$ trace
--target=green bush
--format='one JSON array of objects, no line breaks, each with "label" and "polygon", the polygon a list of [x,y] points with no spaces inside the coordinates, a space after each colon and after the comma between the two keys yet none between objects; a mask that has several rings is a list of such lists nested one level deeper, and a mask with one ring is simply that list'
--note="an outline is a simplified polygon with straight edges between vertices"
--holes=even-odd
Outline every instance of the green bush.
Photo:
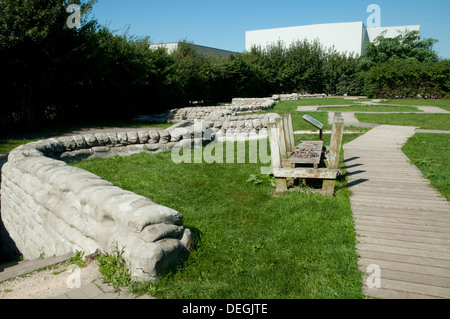
[{"label": "green bush", "polygon": [[416,60],[402,60],[398,59],[393,61],[375,65],[373,68],[366,73],[365,82],[365,92],[369,97],[388,98],[415,98],[419,97],[432,98],[442,98],[448,96],[450,89],[450,61],[446,60],[438,62],[420,62]]},{"label": "green bush", "polygon": [[[366,47],[366,54],[361,57],[338,53],[334,48],[326,49],[318,42],[298,41],[287,45],[281,42],[265,48],[255,47],[247,52],[225,57],[201,54],[190,43],[182,42],[178,50],[170,54],[165,49],[149,50],[150,38],[133,36],[126,33],[119,35],[100,25],[88,15],[96,0],[23,0],[1,0],[0,5],[0,90],[2,105],[0,112],[0,131],[32,126],[47,127],[49,122],[76,125],[90,119],[101,118],[105,120],[129,120],[137,115],[163,113],[167,110],[191,105],[195,101],[210,104],[229,102],[235,97],[258,97],[281,93],[318,93],[359,95],[365,93],[374,97],[407,97],[426,96],[441,97],[449,94],[449,61],[439,61],[432,47],[436,40],[420,38],[419,34],[413,32],[400,35],[392,40],[382,36]],[[70,3],[80,3],[83,14],[81,29],[64,28],[68,15],[65,7]]]}]

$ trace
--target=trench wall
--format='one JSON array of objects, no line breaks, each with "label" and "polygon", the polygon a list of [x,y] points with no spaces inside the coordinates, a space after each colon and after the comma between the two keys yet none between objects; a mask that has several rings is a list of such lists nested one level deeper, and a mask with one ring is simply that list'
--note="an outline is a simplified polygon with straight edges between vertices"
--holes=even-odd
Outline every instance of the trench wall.
[{"label": "trench wall", "polygon": [[[141,281],[154,280],[169,267],[180,262],[193,247],[193,239],[191,231],[183,225],[183,215],[173,209],[159,205],[150,199],[122,189],[87,171],[68,165],[68,163],[100,157],[108,157],[116,155],[129,155],[143,152],[152,153],[173,149],[181,140],[195,139],[195,129],[193,121],[185,120],[166,130],[140,130],[131,132],[97,133],[43,140],[18,147],[9,153],[8,160],[3,166],[1,177],[1,219],[5,226],[2,237],[7,233],[25,259],[36,259],[42,256],[59,256],[69,252],[82,251],[87,255],[99,250],[110,253],[117,249],[123,249],[123,256],[135,280]],[[275,114],[234,116],[212,118],[201,122],[201,133],[208,131],[221,135],[226,133],[230,136],[240,135],[247,139],[254,133],[262,132],[267,128],[267,124],[279,115]],[[211,141],[201,137],[203,143]]]}]

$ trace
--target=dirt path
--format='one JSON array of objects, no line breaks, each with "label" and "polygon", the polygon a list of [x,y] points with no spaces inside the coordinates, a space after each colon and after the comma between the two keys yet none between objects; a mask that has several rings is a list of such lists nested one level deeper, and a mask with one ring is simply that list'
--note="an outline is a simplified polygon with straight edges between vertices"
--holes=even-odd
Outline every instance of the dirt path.
[{"label": "dirt path", "polygon": [[86,285],[97,279],[101,278],[101,275],[95,262],[91,262],[86,268],[82,268],[78,271],[72,267],[61,267],[57,269],[35,272],[21,277],[17,277],[4,282],[0,283],[0,299],[48,299],[56,297],[68,292],[73,288],[75,282],[74,278],[79,274],[78,280],[81,285]]}]

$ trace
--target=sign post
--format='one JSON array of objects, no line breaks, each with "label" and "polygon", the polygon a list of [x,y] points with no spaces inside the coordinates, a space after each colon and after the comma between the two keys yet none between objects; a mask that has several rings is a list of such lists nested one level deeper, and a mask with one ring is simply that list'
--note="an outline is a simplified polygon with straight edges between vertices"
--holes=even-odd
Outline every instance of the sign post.
[{"label": "sign post", "polygon": [[319,138],[321,142],[323,139],[323,127],[324,125],[320,122],[308,115],[304,115],[303,118],[306,122],[312,125],[318,129],[319,129]]}]

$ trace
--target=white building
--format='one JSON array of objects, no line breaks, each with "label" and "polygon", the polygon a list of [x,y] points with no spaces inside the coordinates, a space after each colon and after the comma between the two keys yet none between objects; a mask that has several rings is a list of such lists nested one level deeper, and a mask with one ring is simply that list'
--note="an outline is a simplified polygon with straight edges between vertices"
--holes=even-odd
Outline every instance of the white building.
[{"label": "white building", "polygon": [[420,31],[420,25],[391,27],[370,28],[366,28],[363,22],[349,22],[347,23],[337,23],[300,26],[270,29],[249,31],[246,32],[246,50],[248,51],[255,46],[259,46],[263,48],[281,41],[284,45],[289,46],[294,42],[306,40],[310,42],[317,40],[326,48],[334,47],[338,52],[347,53],[353,53],[359,55],[363,53],[365,43],[371,42],[384,31],[386,31],[385,37],[396,37],[400,32],[409,31]]},{"label": "white building", "polygon": [[[195,48],[196,48],[198,53],[205,54],[209,54],[223,56],[225,57],[231,55],[236,54],[236,52],[213,48],[199,45],[193,44]],[[169,54],[177,50],[180,42],[174,42],[172,43],[166,43],[156,44],[150,45],[150,49],[154,50],[162,47],[166,49]]]}]

